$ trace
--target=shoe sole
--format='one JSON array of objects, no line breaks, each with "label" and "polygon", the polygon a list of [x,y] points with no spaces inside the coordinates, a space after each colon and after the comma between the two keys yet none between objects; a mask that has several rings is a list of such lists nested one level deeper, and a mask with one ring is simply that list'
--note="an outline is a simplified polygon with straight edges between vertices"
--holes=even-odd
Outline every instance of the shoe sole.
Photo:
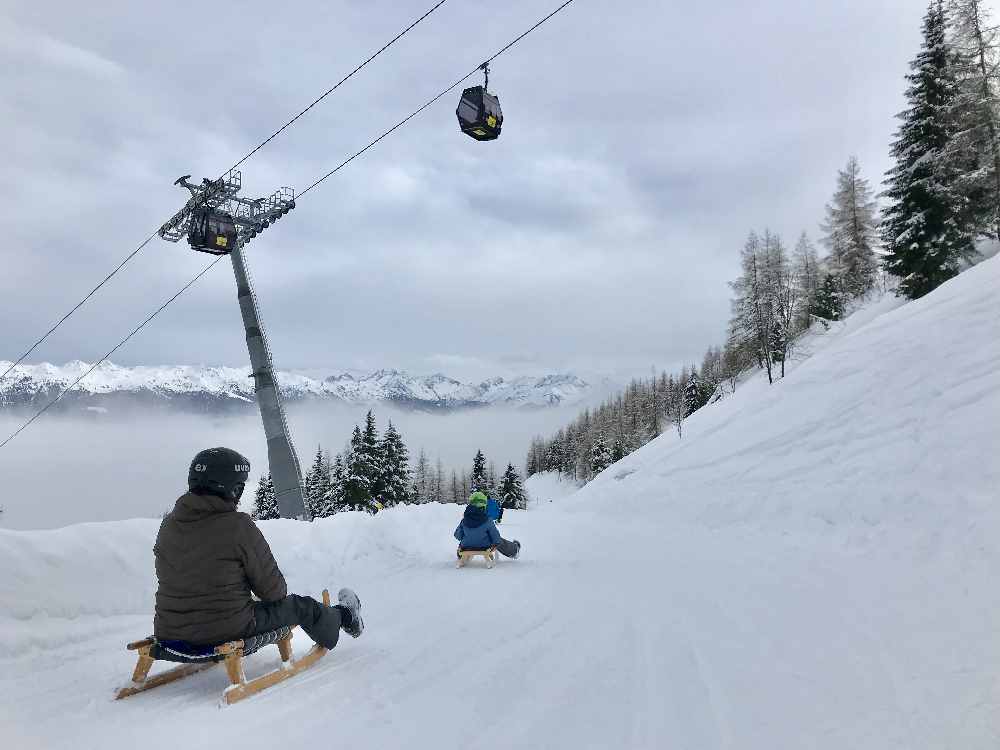
[{"label": "shoe sole", "polygon": [[350,610],[357,621],[358,627],[356,633],[351,630],[344,628],[345,632],[355,638],[359,638],[364,629],[364,625],[363,620],[360,614],[361,604],[360,599],[353,590],[346,588],[342,588],[338,593],[338,603]]}]

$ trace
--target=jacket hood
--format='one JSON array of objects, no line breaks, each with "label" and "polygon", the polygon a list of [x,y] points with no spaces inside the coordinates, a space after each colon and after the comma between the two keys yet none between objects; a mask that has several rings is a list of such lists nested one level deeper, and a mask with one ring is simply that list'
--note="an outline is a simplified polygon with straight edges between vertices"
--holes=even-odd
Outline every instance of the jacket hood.
[{"label": "jacket hood", "polygon": [[176,502],[172,515],[177,522],[189,522],[202,520],[213,515],[235,512],[237,508],[237,502],[229,501],[215,495],[203,494],[197,494],[189,492],[181,496]]},{"label": "jacket hood", "polygon": [[474,505],[468,505],[463,516],[463,523],[470,528],[476,528],[487,522],[488,518],[485,508]]}]

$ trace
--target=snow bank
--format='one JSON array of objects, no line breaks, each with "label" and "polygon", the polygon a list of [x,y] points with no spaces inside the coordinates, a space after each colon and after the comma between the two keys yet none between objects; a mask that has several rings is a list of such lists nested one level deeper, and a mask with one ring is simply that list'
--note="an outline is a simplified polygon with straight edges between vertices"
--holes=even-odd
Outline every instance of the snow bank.
[{"label": "snow bank", "polygon": [[[49,531],[0,531],[0,619],[75,618],[132,614],[150,616],[156,588],[152,548],[159,525],[158,520],[140,519],[128,521],[82,524]],[[461,517],[462,507],[434,503],[423,506],[393,508],[372,516],[359,512],[344,513],[308,524],[284,520],[267,521],[259,523],[287,579],[291,590],[317,594],[325,587],[339,587],[348,579],[367,578],[373,570],[381,573],[449,558],[455,546],[450,534]],[[26,644],[0,641],[0,653]]]},{"label": "snow bank", "polygon": [[575,482],[554,471],[536,473],[525,481],[524,486],[528,494],[531,505],[546,504],[554,500],[559,500],[573,494],[579,489],[579,485]]}]

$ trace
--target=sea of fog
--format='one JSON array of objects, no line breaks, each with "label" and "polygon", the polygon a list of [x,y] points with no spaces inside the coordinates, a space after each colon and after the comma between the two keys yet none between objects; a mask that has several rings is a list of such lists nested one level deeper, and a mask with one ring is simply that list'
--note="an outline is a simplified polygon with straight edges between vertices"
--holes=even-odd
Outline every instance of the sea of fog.
[{"label": "sea of fog", "polygon": [[[240,509],[252,508],[252,491],[262,470],[266,470],[266,443],[257,411],[237,416],[201,416],[186,414],[136,411],[86,416],[44,415],[0,451],[0,527],[11,529],[53,528],[75,523],[161,516],[186,488],[186,472],[193,454],[206,447],[228,446],[248,456],[254,470]],[[380,432],[390,418],[402,434],[411,453],[411,464],[422,447],[433,461],[439,456],[446,468],[470,466],[478,448],[502,471],[508,462],[522,468],[530,440],[536,434],[548,435],[575,417],[580,407],[563,407],[535,410],[482,409],[445,414],[418,413],[381,405],[374,408]],[[344,449],[354,425],[363,423],[367,406],[292,405],[289,410],[289,423],[304,472],[308,468],[319,444],[334,453]],[[0,431],[5,437],[22,423],[9,415],[0,415]]]}]

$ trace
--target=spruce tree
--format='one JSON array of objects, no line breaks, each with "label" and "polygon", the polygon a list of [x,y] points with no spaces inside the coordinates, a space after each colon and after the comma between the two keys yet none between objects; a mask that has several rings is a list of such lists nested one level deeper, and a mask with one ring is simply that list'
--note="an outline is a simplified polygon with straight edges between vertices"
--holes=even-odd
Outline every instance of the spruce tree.
[{"label": "spruce tree", "polygon": [[261,476],[257,488],[255,496],[255,507],[250,516],[256,520],[268,520],[280,518],[280,514],[276,498],[273,482],[270,473]]},{"label": "spruce tree", "polygon": [[524,510],[527,506],[527,499],[523,489],[520,476],[512,464],[508,464],[508,466],[502,477],[499,493],[501,500],[501,504],[504,509]]},{"label": "spruce tree", "polygon": [[317,450],[313,463],[304,480],[304,499],[308,510],[313,517],[323,517],[325,500],[331,489],[330,477],[328,472],[326,460],[320,445]]},{"label": "spruce tree", "polygon": [[409,488],[410,484],[410,475],[408,451],[399,433],[390,420],[379,448],[382,464],[379,484],[381,488],[381,502],[384,507],[390,507],[400,504],[410,502]]},{"label": "spruce tree", "polygon": [[843,309],[843,303],[838,283],[835,277],[830,273],[826,274],[814,300],[810,313],[825,320],[836,321],[841,320]]},{"label": "spruce tree", "polygon": [[471,493],[477,491],[488,492],[489,488],[485,456],[481,450],[478,450],[474,458],[472,472],[469,481]]},{"label": "spruce tree", "polygon": [[614,440],[611,447],[611,462],[614,463],[625,457],[629,452],[628,448],[620,435],[617,435]]},{"label": "spruce tree", "polygon": [[900,279],[899,292],[910,298],[920,298],[959,272],[960,260],[974,257],[975,250],[968,212],[958,186],[960,174],[954,160],[949,157],[949,148],[954,135],[954,121],[950,114],[955,104],[957,90],[953,58],[945,39],[946,20],[942,0],[932,1],[924,19],[922,49],[912,63],[906,95],[908,106],[899,116],[901,123],[891,150],[895,164],[887,174],[885,194],[891,202],[884,210],[882,237],[887,253],[886,270]]},{"label": "spruce tree", "polygon": [[359,427],[355,425],[350,444],[350,449],[346,458],[345,463],[344,495],[346,508],[352,510],[362,510],[367,508],[371,497],[372,481],[370,474],[371,462],[364,457],[365,449],[363,436]]},{"label": "spruce tree", "polygon": [[603,471],[614,462],[612,450],[609,446],[605,438],[603,433],[600,433],[594,442],[591,452],[591,462],[590,467],[592,475],[595,476]]}]

